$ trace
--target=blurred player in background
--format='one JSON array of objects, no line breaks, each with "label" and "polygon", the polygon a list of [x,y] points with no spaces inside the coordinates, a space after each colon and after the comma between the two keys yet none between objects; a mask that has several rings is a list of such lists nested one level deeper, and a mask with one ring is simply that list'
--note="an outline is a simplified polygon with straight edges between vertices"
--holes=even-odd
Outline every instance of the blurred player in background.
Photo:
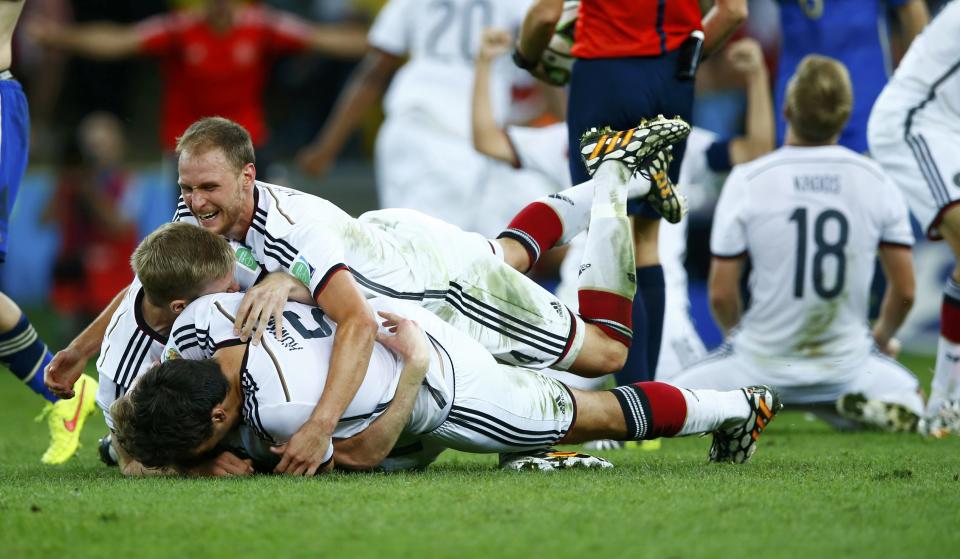
[{"label": "blurred player in background", "polygon": [[[836,60],[811,54],[801,62],[788,88],[784,111],[788,119],[787,145],[769,155],[734,169],[725,184],[716,209],[711,237],[710,305],[728,342],[705,359],[671,380],[680,387],[721,389],[746,383],[766,382],[778,390],[787,405],[810,406],[829,421],[837,412],[858,424],[893,431],[915,431],[924,403],[914,374],[891,358],[899,350],[893,337],[912,305],[915,287],[911,247],[914,240],[904,200],[891,179],[872,160],[835,144],[852,109],[852,89],[846,69]],[[871,332],[866,325],[869,295],[877,252],[888,282],[879,317]],[[741,276],[748,256],[751,264],[749,309],[743,314],[740,290]]]},{"label": "blurred player in background", "polygon": [[[960,164],[957,157],[960,152],[960,2],[954,1],[945,6],[909,49],[893,77],[876,102],[869,123],[870,152],[901,188],[912,211],[928,237],[933,240],[946,240],[956,260],[960,261]],[[956,266],[947,280],[942,300],[940,334],[932,389],[926,410],[927,430],[933,435],[960,434],[960,266]]]},{"label": "blurred player in background", "polygon": [[[467,230],[483,231],[497,224],[494,217],[478,210],[479,200],[502,192],[505,199],[513,198],[513,190],[530,186],[515,182],[509,169],[476,153],[470,142],[470,102],[474,63],[483,28],[517,29],[530,0],[454,0],[430,3],[420,0],[389,0],[377,17],[370,31],[368,54],[345,87],[330,118],[319,133],[316,141],[298,156],[303,168],[311,174],[324,173],[332,164],[363,115],[383,97],[385,120],[378,132],[375,150],[376,179],[381,208],[412,208]],[[499,123],[506,118],[511,99],[512,76],[517,72],[507,61],[500,61],[490,74],[493,113]],[[534,192],[531,199],[546,192]]]},{"label": "blurred player in background", "polygon": [[[809,54],[818,54],[835,58],[846,66],[856,90],[852,114],[840,137],[839,144],[859,153],[867,153],[867,121],[872,106],[887,80],[893,64],[887,29],[887,8],[895,9],[900,25],[900,34],[905,48],[929,21],[925,0],[780,0],[781,43],[775,89],[775,107],[783,106],[788,82],[802,58]],[[783,113],[777,113],[778,146],[783,143],[787,123]]]},{"label": "blurred player in background", "polygon": [[[572,55],[577,58],[570,80],[570,93],[567,114],[569,148],[572,153],[579,149],[580,136],[591,126],[609,125],[615,129],[627,129],[643,119],[663,114],[691,120],[694,94],[693,80],[701,51],[706,55],[714,52],[747,17],[746,0],[718,0],[703,18],[698,0],[665,2],[649,0],[626,2],[615,0],[592,0],[580,3]],[[665,282],[658,251],[659,215],[642,202],[633,207],[637,287],[632,321],[635,332],[626,366],[617,382],[624,384],[652,378],[660,351],[665,299]],[[542,55],[552,36],[563,11],[563,0],[537,0],[526,16],[514,56],[517,65],[536,73],[543,67]],[[668,174],[670,181],[676,182],[686,145],[682,142],[674,150]],[[579,184],[589,176],[575,156],[569,160],[572,183]]]},{"label": "blurred player in background", "polygon": [[[84,374],[71,383],[77,396],[68,400],[60,400],[43,384],[43,370],[53,357],[26,317],[15,303],[0,292],[0,362],[35,392],[47,399],[48,403],[40,417],[46,417],[51,433],[51,444],[40,460],[48,464],[60,464],[70,459],[79,447],[79,436],[86,419],[95,408],[94,399],[98,383]],[[12,62],[11,39],[23,6],[23,1],[0,0],[0,205],[0,263],[6,260],[9,218],[27,165],[30,125],[27,101],[20,85],[9,70]]]},{"label": "blurred player in background", "polygon": [[85,56],[107,60],[133,56],[149,56],[160,60],[164,88],[162,100],[160,138],[163,149],[168,153],[174,152],[177,137],[193,122],[206,116],[222,115],[240,123],[249,130],[256,146],[261,147],[267,141],[268,127],[265,119],[263,97],[272,61],[279,55],[312,52],[338,57],[353,58],[362,55],[364,30],[360,27],[315,24],[259,4],[230,0],[205,0],[201,8],[154,16],[132,26],[104,22],[63,26],[47,21],[32,22],[29,30],[38,42]]}]

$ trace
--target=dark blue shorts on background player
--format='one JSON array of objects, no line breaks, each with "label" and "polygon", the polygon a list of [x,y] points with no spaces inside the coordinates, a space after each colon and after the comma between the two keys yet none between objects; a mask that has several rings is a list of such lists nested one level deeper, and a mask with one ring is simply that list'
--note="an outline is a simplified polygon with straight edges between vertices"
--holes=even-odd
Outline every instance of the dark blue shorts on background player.
[{"label": "dark blue shorts on background player", "polygon": [[[695,82],[676,78],[681,49],[657,56],[618,58],[580,59],[574,64],[570,84],[567,116],[570,154],[579,154],[581,134],[592,127],[609,126],[616,130],[632,129],[642,120],[662,114],[667,117],[679,116],[690,123],[692,115]],[[569,157],[572,184],[579,184],[590,179],[580,157]],[[659,215],[638,198],[628,203],[628,214],[659,220]],[[673,147],[674,159],[668,174],[673,183],[678,181],[680,165],[686,145],[685,140]]]},{"label": "dark blue shorts on background player", "polygon": [[27,165],[30,122],[27,101],[20,84],[13,77],[9,71],[1,71],[0,76],[0,263],[4,262],[7,254],[9,220],[19,187]]}]

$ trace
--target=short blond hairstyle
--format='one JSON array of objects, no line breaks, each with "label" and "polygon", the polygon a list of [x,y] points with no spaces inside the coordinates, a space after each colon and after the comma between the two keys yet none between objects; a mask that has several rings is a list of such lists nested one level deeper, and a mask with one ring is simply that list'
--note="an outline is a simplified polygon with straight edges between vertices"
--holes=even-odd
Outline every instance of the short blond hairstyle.
[{"label": "short blond hairstyle", "polygon": [[195,155],[206,152],[212,149],[221,149],[230,165],[239,173],[247,163],[255,164],[255,152],[250,135],[246,129],[238,123],[222,117],[207,117],[199,120],[190,125],[184,133],[177,139],[176,152],[179,157],[185,151]]},{"label": "short blond hairstyle", "polygon": [[840,133],[845,125],[852,111],[853,103],[853,93],[851,81],[846,67],[839,60],[819,55],[808,55],[802,59],[795,72],[788,82],[784,109],[786,117],[795,135],[801,140],[813,143],[824,142]]},{"label": "short blond hairstyle", "polygon": [[191,301],[199,296],[202,291],[210,282],[224,277],[234,269],[235,257],[232,249],[227,241],[201,227],[182,222],[164,224],[145,238],[136,249],[131,258],[132,268],[142,283],[146,296],[153,305],[162,306],[178,299]]}]

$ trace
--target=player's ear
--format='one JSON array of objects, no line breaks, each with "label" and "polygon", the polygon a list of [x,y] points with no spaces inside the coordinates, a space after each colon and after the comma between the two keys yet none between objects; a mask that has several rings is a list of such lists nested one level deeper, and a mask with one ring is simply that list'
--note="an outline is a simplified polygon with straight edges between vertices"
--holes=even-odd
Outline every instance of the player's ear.
[{"label": "player's ear", "polygon": [[169,308],[173,314],[178,315],[185,309],[188,304],[188,301],[184,299],[175,299],[169,303]]},{"label": "player's ear", "polygon": [[253,184],[256,178],[256,169],[254,163],[246,163],[242,169],[241,174],[241,179],[244,186],[246,186],[249,184]]},{"label": "player's ear", "polygon": [[211,419],[214,424],[221,424],[226,422],[228,417],[225,409],[222,404],[217,404],[211,412]]}]

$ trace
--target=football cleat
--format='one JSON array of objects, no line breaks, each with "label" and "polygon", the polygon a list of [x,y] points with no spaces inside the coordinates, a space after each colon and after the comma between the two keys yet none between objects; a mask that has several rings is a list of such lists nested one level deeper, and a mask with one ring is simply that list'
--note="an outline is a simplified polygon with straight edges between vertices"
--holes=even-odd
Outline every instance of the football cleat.
[{"label": "football cleat", "polygon": [[952,435],[960,435],[960,400],[949,400],[944,402],[933,416],[921,420],[918,430],[921,434],[939,439]]},{"label": "football cleat", "polygon": [[118,466],[119,464],[118,458],[115,451],[112,447],[112,435],[109,433],[98,440],[98,452],[100,461],[109,467]]},{"label": "football cleat", "polygon": [[50,445],[41,458],[41,462],[48,464],[61,464],[66,462],[75,455],[80,446],[79,437],[86,420],[96,408],[95,400],[98,387],[97,381],[89,376],[81,375],[73,388],[76,397],[66,400],[62,399],[54,403],[48,403],[37,420],[46,419],[51,435]]},{"label": "football cleat", "polygon": [[650,181],[650,189],[643,199],[669,223],[678,223],[687,211],[687,202],[685,197],[679,193],[677,185],[673,184],[668,175],[668,168],[673,158],[671,146],[664,150],[658,151],[651,162],[644,168],[638,170],[638,174]]},{"label": "football cleat", "polygon": [[756,443],[760,435],[776,414],[782,409],[783,405],[778,394],[770,386],[758,385],[741,389],[752,411],[746,421],[733,427],[718,430],[713,433],[713,442],[710,449],[709,460],[715,462],[724,462],[743,463],[749,460],[756,448]]},{"label": "football cleat", "polygon": [[862,393],[846,393],[836,401],[836,408],[838,413],[845,418],[855,421],[867,427],[881,430],[887,432],[902,432],[913,433],[917,432],[920,417],[904,406],[899,404],[869,399]]},{"label": "football cleat", "polygon": [[588,172],[592,176],[603,161],[615,160],[624,163],[632,173],[649,165],[657,155],[661,151],[685,138],[690,132],[690,125],[680,118],[668,119],[659,114],[655,119],[641,122],[637,127],[622,131],[614,131],[608,127],[601,129],[592,128],[582,135],[580,144],[581,156]]},{"label": "football cleat", "polygon": [[613,464],[603,458],[570,451],[558,451],[554,449],[543,449],[533,451],[513,453],[501,453],[499,465],[501,469],[510,470],[526,470],[549,471],[576,468],[596,468],[603,469],[612,468]]}]

